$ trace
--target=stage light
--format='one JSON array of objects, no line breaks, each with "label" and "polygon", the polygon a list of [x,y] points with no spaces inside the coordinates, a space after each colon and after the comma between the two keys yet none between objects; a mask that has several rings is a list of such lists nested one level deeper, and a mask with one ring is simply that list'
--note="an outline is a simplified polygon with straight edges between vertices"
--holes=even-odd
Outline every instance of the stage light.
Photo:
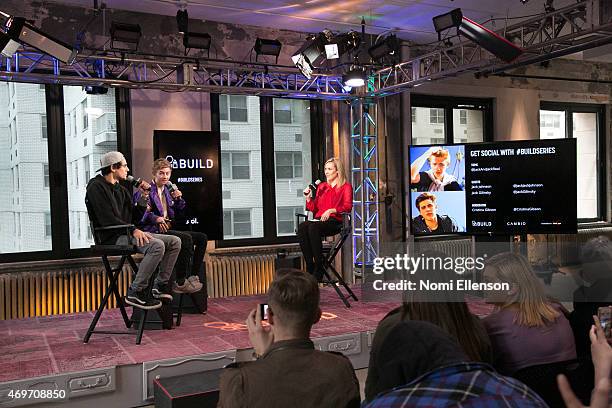
[{"label": "stage light", "polygon": [[458,33],[469,39],[502,60],[509,62],[518,57],[524,51],[506,39],[491,31],[479,24],[463,16],[461,9],[457,8],[448,13],[433,18],[434,27],[438,34],[439,40],[441,32],[450,28],[457,27]]},{"label": "stage light", "polygon": [[112,22],[110,30],[111,40],[111,48],[122,51],[135,51],[137,50],[142,33],[140,25],[136,24],[123,23],[117,22]]},{"label": "stage light", "polygon": [[389,35],[380,42],[377,43],[368,49],[368,53],[374,61],[379,61],[388,56],[396,57],[399,53],[399,41],[395,35]]},{"label": "stage light", "polygon": [[[94,95],[98,95],[107,94],[108,92],[108,88],[99,86],[89,85],[85,85],[84,88],[87,94]],[[90,113],[92,112],[87,112]],[[102,115],[97,115],[100,116]]]},{"label": "stage light", "polygon": [[365,85],[366,77],[364,70],[360,67],[356,66],[352,66],[348,72],[343,75],[342,79],[345,86],[353,88],[357,87],[361,87]]},{"label": "stage light", "polygon": [[325,33],[320,33],[310,37],[306,43],[292,56],[292,60],[296,66],[306,78],[310,79],[317,63],[322,60],[323,53],[325,52],[325,45],[328,41]]},{"label": "stage light", "polygon": [[0,33],[0,54],[6,57],[12,57],[16,52],[20,46],[19,42],[14,41],[7,35],[1,32]]},{"label": "stage light", "polygon": [[326,57],[328,59],[336,59],[358,47],[361,42],[361,38],[360,34],[354,31],[350,31],[350,32],[343,34],[338,35],[329,40],[329,43],[325,45]]},{"label": "stage light", "polygon": [[8,30],[7,35],[15,42],[19,42],[30,46],[42,52],[67,64],[72,64],[76,57],[77,51],[68,45],[44,33],[29,23],[24,18],[18,17],[11,17],[7,22],[6,26]]},{"label": "stage light", "polygon": [[186,33],[188,30],[188,14],[187,10],[178,10],[176,16],[177,26],[178,28],[178,32],[182,34]]},{"label": "stage light", "polygon": [[257,55],[256,60],[259,55],[266,55],[275,56],[277,60],[279,55],[281,51],[282,45],[280,41],[267,39],[257,38],[255,44],[254,49]]},{"label": "stage light", "polygon": [[185,48],[191,48],[196,49],[209,50],[211,45],[211,36],[207,33],[185,32],[183,39],[183,44]]}]

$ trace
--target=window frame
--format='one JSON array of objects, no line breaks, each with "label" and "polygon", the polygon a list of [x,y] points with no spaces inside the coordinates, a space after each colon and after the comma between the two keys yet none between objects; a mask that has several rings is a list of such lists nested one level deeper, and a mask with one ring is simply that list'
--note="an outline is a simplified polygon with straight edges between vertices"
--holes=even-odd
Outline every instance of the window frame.
[{"label": "window frame", "polygon": [[[47,139],[43,139],[47,144],[49,173],[49,193],[51,221],[51,235],[52,249],[43,251],[17,252],[0,254],[0,263],[24,262],[91,257],[95,255],[90,248],[70,249],[70,230],[68,200],[68,189],[73,187],[68,179],[69,175],[66,159],[66,136],[63,93],[63,85],[51,84],[46,84],[44,96],[47,116]],[[117,149],[125,154],[126,159],[130,164],[132,147],[131,135],[130,93],[129,89],[115,88],[115,100],[117,124]],[[5,81],[14,87],[15,81]],[[21,229],[21,219],[18,225]]]},{"label": "window frame", "polygon": [[[593,218],[577,218],[578,225],[604,221],[608,221],[607,210],[607,189],[606,185],[607,181],[606,164],[607,157],[606,146],[605,105],[545,101],[541,101],[539,110],[560,111],[565,112],[565,138],[573,138],[573,113],[595,113],[597,116],[597,136],[596,146],[597,156],[597,188],[598,194],[597,213],[597,217]],[[538,111],[538,123],[541,118]]]},{"label": "window frame", "polygon": [[[297,243],[297,235],[287,236],[277,234],[275,158],[274,143],[274,125],[274,116],[273,97],[260,96],[261,165],[262,175],[263,227],[263,237],[252,238],[225,239],[216,241],[216,248],[227,248],[243,246],[252,246]],[[318,173],[322,166],[325,150],[324,141],[323,100],[310,100],[310,114],[312,174],[303,176],[307,179],[309,175],[312,180],[319,178]],[[210,94],[211,118],[211,130],[220,132],[221,117],[220,112],[220,94]]]}]

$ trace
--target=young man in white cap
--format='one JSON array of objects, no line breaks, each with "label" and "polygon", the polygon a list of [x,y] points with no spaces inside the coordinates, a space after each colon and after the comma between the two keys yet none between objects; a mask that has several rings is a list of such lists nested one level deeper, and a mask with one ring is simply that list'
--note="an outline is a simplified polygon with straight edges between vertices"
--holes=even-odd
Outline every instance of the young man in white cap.
[{"label": "young man in white cap", "polygon": [[[155,309],[161,307],[161,300],[172,301],[171,288],[168,282],[180,250],[180,239],[175,236],[152,234],[133,228],[132,233],[132,242],[144,256],[139,266],[137,274],[129,288],[125,300],[127,304],[144,309]],[[112,225],[131,224],[140,219],[144,210],[138,205],[133,206],[131,194],[119,182],[127,179],[129,169],[122,153],[115,151],[103,154],[100,160],[100,174],[89,180],[85,199],[88,206],[93,211],[97,226],[103,227]],[[101,233],[101,244],[128,244],[128,236],[122,234],[122,231],[111,230]],[[159,272],[152,291],[154,299],[149,298],[145,290],[147,288],[149,279],[159,265]],[[139,188],[144,191],[151,187],[145,182],[141,182]]]}]

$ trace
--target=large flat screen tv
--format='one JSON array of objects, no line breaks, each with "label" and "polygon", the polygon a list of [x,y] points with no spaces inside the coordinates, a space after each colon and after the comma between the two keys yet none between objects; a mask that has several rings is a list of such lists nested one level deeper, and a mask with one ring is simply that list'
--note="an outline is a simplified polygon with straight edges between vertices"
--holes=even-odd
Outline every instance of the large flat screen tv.
[{"label": "large flat screen tv", "polygon": [[577,233],[576,144],[574,139],[552,139],[548,140],[443,145],[411,146],[409,152],[409,186],[410,230],[414,236],[452,233],[510,235],[528,233]]}]

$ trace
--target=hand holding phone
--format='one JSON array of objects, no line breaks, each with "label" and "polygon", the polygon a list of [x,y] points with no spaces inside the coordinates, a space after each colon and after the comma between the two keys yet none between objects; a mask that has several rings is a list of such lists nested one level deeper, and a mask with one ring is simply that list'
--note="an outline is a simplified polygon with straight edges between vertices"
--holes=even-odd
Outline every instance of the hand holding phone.
[{"label": "hand holding phone", "polygon": [[264,303],[263,304],[259,304],[260,311],[260,315],[262,320],[268,320],[268,304]]},{"label": "hand holding phone", "polygon": [[612,339],[612,306],[607,306],[598,308],[598,318],[604,333],[606,339],[607,339],[609,343]]}]

